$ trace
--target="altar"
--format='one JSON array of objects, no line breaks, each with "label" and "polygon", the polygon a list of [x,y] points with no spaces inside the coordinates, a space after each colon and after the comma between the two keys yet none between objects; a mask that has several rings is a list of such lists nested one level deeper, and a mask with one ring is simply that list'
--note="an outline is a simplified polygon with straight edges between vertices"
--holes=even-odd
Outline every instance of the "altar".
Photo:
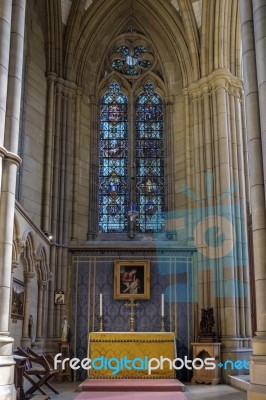
[{"label": "altar", "polygon": [[163,368],[154,369],[149,376],[147,366],[148,360],[155,358],[160,359],[161,356],[173,360],[175,357],[175,338],[174,333],[168,332],[93,332],[89,334],[88,353],[88,357],[92,360],[97,359],[95,364],[97,369],[93,368],[89,369],[89,377],[94,378],[175,378],[175,370],[170,368],[169,362],[164,362]]}]

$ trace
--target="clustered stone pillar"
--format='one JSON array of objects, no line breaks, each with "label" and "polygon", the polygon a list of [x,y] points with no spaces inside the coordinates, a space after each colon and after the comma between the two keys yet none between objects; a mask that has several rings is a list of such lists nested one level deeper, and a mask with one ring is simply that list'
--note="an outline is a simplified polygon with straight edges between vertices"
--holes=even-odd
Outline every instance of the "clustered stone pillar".
[{"label": "clustered stone pillar", "polygon": [[[44,209],[43,230],[49,232],[53,238],[51,243],[50,262],[50,270],[55,279],[49,282],[49,289],[48,309],[49,321],[47,331],[48,345],[52,345],[60,336],[62,318],[66,316],[67,310],[67,305],[63,304],[54,304],[54,291],[61,289],[67,294],[68,282],[68,243],[70,238],[75,239],[77,232],[77,226],[76,222],[77,214],[77,209],[79,165],[79,135],[81,91],[74,83],[64,80],[52,72],[47,75],[48,85],[47,129],[48,163],[45,177],[44,196]],[[74,205],[71,209],[70,200],[70,193],[74,189],[73,199]],[[44,332],[39,331],[40,338],[43,338]],[[46,299],[41,302],[46,304]],[[73,146],[75,150],[73,158]],[[39,327],[42,323],[40,318]],[[73,129],[75,133],[73,136]]]},{"label": "clustered stone pillar", "polygon": [[[194,233],[198,250],[197,260],[198,266],[198,303],[199,309],[213,307],[216,315],[216,328],[223,344],[223,359],[245,357],[250,350],[251,329],[250,316],[250,304],[247,291],[249,287],[247,248],[246,191],[242,117],[241,112],[242,90],[242,81],[234,76],[226,69],[218,69],[208,76],[193,84],[188,87],[191,104],[191,110],[193,131],[193,149],[195,182],[194,217],[195,229]],[[219,244],[219,240],[223,234],[223,239]]]},{"label": "clustered stone pillar", "polygon": [[248,400],[261,400],[265,398],[266,387],[265,383],[266,365],[266,303],[265,299],[266,287],[266,217],[265,213],[266,169],[266,120],[265,115],[266,93],[266,67],[265,63],[266,51],[266,1],[252,0],[246,0],[244,1],[239,1],[241,24],[242,46],[245,97],[247,114],[247,131],[249,160],[250,182],[250,198],[251,204],[254,256],[255,291],[256,299],[257,331],[253,340],[253,356],[251,357],[250,372],[250,383],[248,393]]},{"label": "clustered stone pillar", "polygon": [[24,39],[25,15],[26,0],[2,0],[0,4],[0,35],[1,39],[0,46],[0,86],[1,90],[0,107],[0,220],[1,227],[0,232],[0,374],[1,378],[0,385],[0,398],[3,400],[16,399],[16,393],[13,383],[14,363],[12,356],[12,345],[13,339],[10,338],[8,330],[10,311],[10,301],[12,258],[13,226],[15,201],[16,175],[17,168],[21,161],[17,154],[18,148],[21,95]]}]

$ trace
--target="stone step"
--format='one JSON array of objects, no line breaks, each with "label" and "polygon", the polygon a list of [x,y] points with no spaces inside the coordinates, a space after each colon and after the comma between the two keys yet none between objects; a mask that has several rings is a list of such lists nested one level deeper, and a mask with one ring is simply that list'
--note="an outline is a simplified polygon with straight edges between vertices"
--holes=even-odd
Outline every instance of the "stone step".
[{"label": "stone step", "polygon": [[244,391],[247,391],[248,389],[249,384],[250,380],[250,376],[248,375],[229,375],[230,382],[231,386],[235,387]]},{"label": "stone step", "polygon": [[140,392],[138,391],[145,392],[185,392],[185,386],[179,380],[175,379],[88,379],[79,386],[80,391],[101,392]]},{"label": "stone step", "polygon": [[[135,392],[109,392],[111,391],[105,392],[88,392],[84,391],[77,396],[74,400],[141,400],[162,400],[162,392],[149,392],[145,391],[139,392],[141,391]],[[163,400],[187,400],[187,397],[181,392],[165,392],[163,395]]]}]

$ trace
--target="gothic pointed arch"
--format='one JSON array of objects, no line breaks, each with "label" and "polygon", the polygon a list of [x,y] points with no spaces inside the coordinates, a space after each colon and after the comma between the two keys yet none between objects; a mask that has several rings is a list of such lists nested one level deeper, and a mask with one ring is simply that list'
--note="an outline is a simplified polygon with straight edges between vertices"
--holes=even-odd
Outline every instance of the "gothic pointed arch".
[{"label": "gothic pointed arch", "polygon": [[[170,2],[164,2],[145,1],[141,0],[132,2],[132,6],[129,5],[128,1],[120,0],[113,4],[101,0],[92,4],[82,16],[80,10],[76,11],[71,20],[70,27],[67,33],[65,41],[65,47],[67,50],[67,56],[65,62],[65,75],[68,80],[77,81],[78,85],[85,86],[89,76],[97,74],[99,63],[102,63],[108,46],[111,40],[124,33],[128,27],[133,26],[136,30],[141,32],[149,38],[153,43],[161,63],[163,59],[174,75],[181,74],[184,87],[195,79],[192,73],[192,55],[195,50],[189,50],[191,45],[185,33],[185,29],[180,15],[173,7]],[[189,40],[197,41],[196,32]],[[82,28],[77,30],[77,26]],[[197,49],[197,44],[193,47]],[[100,25],[97,21],[101,21]],[[99,38],[101,42],[99,46]]]}]

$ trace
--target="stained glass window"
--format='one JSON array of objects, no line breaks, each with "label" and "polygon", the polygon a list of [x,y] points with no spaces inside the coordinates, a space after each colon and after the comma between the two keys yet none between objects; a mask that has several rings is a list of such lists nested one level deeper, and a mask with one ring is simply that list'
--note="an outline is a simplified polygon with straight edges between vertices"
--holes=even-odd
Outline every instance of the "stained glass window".
[{"label": "stained glass window", "polygon": [[142,93],[136,98],[136,190],[137,208],[140,214],[138,220],[139,232],[158,232],[162,231],[164,224],[164,169],[163,146],[163,105],[161,97],[155,91],[154,85],[150,82],[147,82]]},{"label": "stained glass window", "polygon": [[118,83],[114,81],[110,84],[108,92],[102,98],[100,104],[100,141],[99,172],[99,230],[102,232],[114,232],[118,233],[125,232],[127,228],[127,222],[126,213],[128,202],[128,175],[127,170],[128,148],[128,103],[127,98],[121,91]]},{"label": "stained glass window", "polygon": [[[136,207],[139,214],[137,225],[139,232],[159,232],[163,230],[164,224],[164,169],[163,146],[163,132],[164,128],[163,117],[163,103],[161,98],[156,92],[153,83],[147,82],[142,93],[136,98],[134,115],[128,115],[128,103],[127,98],[121,91],[118,83],[114,81],[109,87],[108,91],[102,98],[100,104],[100,156],[99,179],[99,228],[100,232],[122,233],[127,231],[127,213],[132,199],[136,199]],[[135,176],[128,176],[128,161],[129,155],[136,166]],[[133,138],[133,131],[128,132],[128,118],[135,121],[135,138]],[[128,138],[129,134],[133,140],[129,141],[135,148],[128,148],[129,143]],[[136,186],[132,187],[132,178],[135,178]]]},{"label": "stained glass window", "polygon": [[147,47],[143,45],[135,45],[131,44],[130,46],[123,44],[125,45],[120,45],[115,49],[115,53],[113,54],[112,61],[111,65],[115,70],[120,72],[125,75],[133,77],[139,75],[145,71],[152,66],[153,61],[153,57],[150,53]]}]

